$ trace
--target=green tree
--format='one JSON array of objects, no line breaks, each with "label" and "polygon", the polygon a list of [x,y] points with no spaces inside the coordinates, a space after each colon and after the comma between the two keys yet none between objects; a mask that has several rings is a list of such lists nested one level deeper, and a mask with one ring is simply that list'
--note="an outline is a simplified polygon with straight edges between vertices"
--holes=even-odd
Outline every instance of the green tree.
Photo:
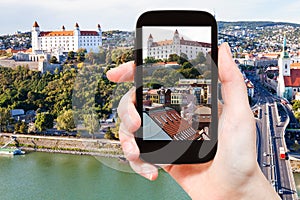
[{"label": "green tree", "polygon": [[57,121],[57,126],[58,130],[62,130],[71,131],[76,127],[74,121],[74,114],[72,110],[68,110],[62,113],[62,114],[58,116]]},{"label": "green tree", "polygon": [[146,57],[144,60],[145,63],[148,64],[155,63],[159,61],[153,57]]},{"label": "green tree", "polygon": [[202,64],[206,62],[206,58],[203,52],[200,51],[197,55],[196,58],[191,62],[195,65],[200,64]]},{"label": "green tree", "polygon": [[180,57],[176,54],[170,54],[168,58],[168,62],[178,62],[179,58]]},{"label": "green tree", "polygon": [[87,129],[87,131],[92,135],[93,139],[94,137],[95,132],[99,130],[100,126],[99,124],[99,120],[96,114],[92,113],[93,114],[85,114],[84,117],[84,124]]},{"label": "green tree", "polygon": [[57,64],[58,62],[57,57],[55,56],[53,56],[51,57],[49,62],[53,64]]},{"label": "green tree", "polygon": [[77,61],[79,62],[83,62],[85,59],[85,55],[87,52],[88,51],[84,48],[79,48],[77,51]]},{"label": "green tree", "polygon": [[27,128],[28,128],[26,123],[22,121],[19,127],[18,133],[19,131],[22,135],[23,134],[27,133]]},{"label": "green tree", "polygon": [[108,129],[104,136],[105,139],[115,139],[114,134],[109,126]]},{"label": "green tree", "polygon": [[193,65],[189,62],[184,62],[182,66],[183,69],[188,69],[193,67]]},{"label": "green tree", "polygon": [[11,116],[9,109],[5,108],[1,108],[0,106],[0,132],[4,131],[2,130],[7,130],[7,126],[10,120]]},{"label": "green tree", "polygon": [[179,62],[177,63],[181,65],[184,64],[186,61],[187,63],[189,59],[188,58],[187,54],[183,53],[180,53],[180,54],[179,58],[177,62]]},{"label": "green tree", "polygon": [[43,131],[49,128],[53,128],[53,123],[54,119],[52,114],[51,116],[51,114],[47,112],[42,112],[44,113],[38,113],[36,117],[35,125],[36,127],[39,131]]},{"label": "green tree", "polygon": [[299,108],[300,110],[300,101],[298,100],[293,100],[292,103],[292,108],[294,111],[298,111]]},{"label": "green tree", "polygon": [[74,60],[75,58],[75,52],[74,51],[70,51],[69,50],[67,59],[70,60]]}]

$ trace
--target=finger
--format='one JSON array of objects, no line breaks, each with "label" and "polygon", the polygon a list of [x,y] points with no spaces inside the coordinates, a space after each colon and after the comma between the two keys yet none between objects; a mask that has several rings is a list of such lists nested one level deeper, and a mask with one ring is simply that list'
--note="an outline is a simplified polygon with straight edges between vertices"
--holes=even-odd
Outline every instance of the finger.
[{"label": "finger", "polygon": [[240,71],[237,66],[233,61],[229,45],[226,43],[224,43],[220,46],[219,51],[219,64],[218,62],[219,68],[219,78],[222,84],[222,95],[224,102],[224,106],[227,106],[234,110],[232,110],[232,112],[236,111],[238,113],[245,110],[245,109],[249,109],[249,106],[247,93],[246,86],[244,82],[244,79]]},{"label": "finger", "polygon": [[129,162],[131,167],[135,172],[148,179],[152,181],[153,180],[155,180],[158,176],[158,169],[153,165],[142,161],[142,160],[139,159],[131,162]]},{"label": "finger", "polygon": [[118,82],[116,83],[123,82],[130,82],[134,80],[135,68],[136,68],[134,62],[135,61],[130,61],[132,62],[129,62],[122,64],[119,66],[115,68],[110,69],[106,74],[108,79],[113,82]]},{"label": "finger", "polygon": [[141,125],[141,119],[138,112],[137,111],[135,105],[135,88],[133,88],[127,92],[122,98],[120,101],[118,108],[118,114],[121,120],[124,124],[126,128],[129,132],[134,133]]},{"label": "finger", "polygon": [[140,152],[138,147],[135,141],[134,134],[134,133],[128,131],[126,127],[122,121],[120,124],[119,133],[119,137],[122,149],[127,160],[132,161],[139,159]]}]

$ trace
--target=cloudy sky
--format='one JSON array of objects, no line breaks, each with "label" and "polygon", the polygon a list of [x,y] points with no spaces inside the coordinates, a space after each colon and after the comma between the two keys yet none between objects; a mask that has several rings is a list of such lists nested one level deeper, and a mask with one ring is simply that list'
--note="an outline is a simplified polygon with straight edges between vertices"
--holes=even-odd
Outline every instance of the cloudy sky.
[{"label": "cloudy sky", "polygon": [[250,20],[264,20],[290,22],[300,23],[300,0],[253,0],[249,1],[243,0],[174,0],[170,1],[156,0],[63,0],[0,0],[1,4],[0,9],[0,24],[1,22],[0,34],[13,33],[18,30],[23,31],[29,31],[35,20],[39,23],[41,30],[53,30],[60,29],[63,24],[68,29],[72,29],[77,21],[82,29],[95,29],[97,24],[100,23],[103,30],[119,29],[122,30],[134,30],[135,22],[139,15],[146,11],[156,9],[182,9],[203,10],[216,13],[217,20],[229,21]]}]

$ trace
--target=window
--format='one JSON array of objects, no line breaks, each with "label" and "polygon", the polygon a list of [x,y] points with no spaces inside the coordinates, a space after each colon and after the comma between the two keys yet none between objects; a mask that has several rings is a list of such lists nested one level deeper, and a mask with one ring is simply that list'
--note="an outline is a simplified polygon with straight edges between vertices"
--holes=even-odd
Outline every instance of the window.
[{"label": "window", "polygon": [[287,64],[285,64],[285,69],[287,69]]}]

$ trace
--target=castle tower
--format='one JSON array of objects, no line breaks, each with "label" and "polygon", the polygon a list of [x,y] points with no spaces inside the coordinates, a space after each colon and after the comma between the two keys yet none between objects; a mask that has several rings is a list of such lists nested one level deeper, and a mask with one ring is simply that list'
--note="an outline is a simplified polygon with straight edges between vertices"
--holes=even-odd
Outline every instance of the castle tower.
[{"label": "castle tower", "polygon": [[177,54],[178,55],[180,55],[180,39],[178,30],[176,28],[173,38],[173,44],[175,47],[173,50],[173,52]]},{"label": "castle tower", "polygon": [[100,39],[100,46],[102,46],[102,30],[100,24],[97,25],[98,31],[98,32]]},{"label": "castle tower", "polygon": [[79,44],[80,31],[78,23],[76,23],[74,27],[74,48],[77,49],[78,49],[80,45]]},{"label": "castle tower", "polygon": [[75,36],[79,36],[80,35],[80,31],[78,23],[76,23],[74,27],[74,34]]},{"label": "castle tower", "polygon": [[34,52],[39,49],[39,43],[38,38],[40,34],[40,28],[37,22],[38,21],[35,21],[32,28],[32,52]]},{"label": "castle tower", "polygon": [[179,45],[180,43],[180,39],[178,30],[176,28],[173,38],[173,42],[175,45]]},{"label": "castle tower", "polygon": [[149,50],[153,43],[153,37],[151,33],[148,38],[147,44],[148,48],[148,50]]}]

